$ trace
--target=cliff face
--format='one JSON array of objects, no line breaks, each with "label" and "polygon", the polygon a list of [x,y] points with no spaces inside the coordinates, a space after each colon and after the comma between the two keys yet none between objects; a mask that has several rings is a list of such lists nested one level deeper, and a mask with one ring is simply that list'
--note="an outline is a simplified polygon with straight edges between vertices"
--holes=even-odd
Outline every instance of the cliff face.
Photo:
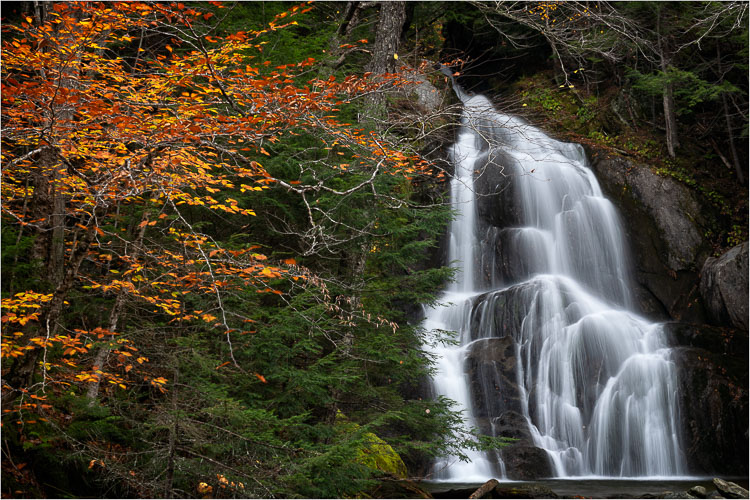
[{"label": "cliff face", "polygon": [[702,323],[708,319],[700,296],[700,281],[699,272],[709,253],[709,247],[703,236],[705,224],[698,201],[688,188],[671,178],[659,176],[651,171],[649,167],[612,154],[605,150],[590,147],[588,151],[592,167],[605,193],[619,208],[630,246],[638,289],[637,293],[641,313],[654,319],[670,319]]}]

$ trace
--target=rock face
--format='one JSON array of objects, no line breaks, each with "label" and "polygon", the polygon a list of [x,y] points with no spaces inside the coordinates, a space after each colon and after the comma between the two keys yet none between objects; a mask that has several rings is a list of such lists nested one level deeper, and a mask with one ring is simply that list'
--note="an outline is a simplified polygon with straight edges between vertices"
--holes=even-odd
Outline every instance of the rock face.
[{"label": "rock face", "polygon": [[476,202],[478,219],[486,225],[501,227],[517,226],[521,224],[522,218],[518,203],[513,203],[517,195],[514,180],[514,174],[516,161],[509,155],[501,151],[495,151],[490,155],[486,154],[486,161],[477,163],[483,165],[479,170],[475,180],[475,188],[477,196]]},{"label": "rock face", "polygon": [[683,448],[690,474],[720,473],[730,475],[746,475],[748,471],[748,373],[747,369],[748,343],[747,332],[704,325],[690,325],[682,323],[667,323],[664,327],[678,347],[674,348],[672,356],[678,368],[681,427],[683,431]]},{"label": "rock face", "polygon": [[513,438],[517,441],[501,449],[499,453],[505,466],[507,477],[517,480],[531,480],[550,477],[554,474],[552,466],[546,451],[535,446],[529,431],[526,419],[522,414],[521,398],[520,391],[516,383],[516,344],[511,336],[478,340],[472,344],[466,358],[466,370],[470,379],[471,397],[480,432],[488,435]]},{"label": "rock face", "polygon": [[730,324],[735,327],[744,330],[748,330],[748,243],[746,242],[731,249],[718,258],[710,258],[706,260],[701,273],[700,291],[712,320],[717,324]]},{"label": "rock face", "polygon": [[[512,338],[507,336],[502,338],[492,338],[479,340],[472,344],[466,360],[466,370],[470,380],[471,396],[475,417],[485,420],[493,416],[500,415],[507,411],[521,412],[521,401],[519,392],[516,382],[516,372],[515,343]],[[492,434],[491,429],[485,427],[482,431],[488,434]]]},{"label": "rock face", "polygon": [[641,288],[636,294],[640,300],[641,312],[656,319],[672,319],[699,322],[705,322],[705,313],[699,300],[698,273],[708,253],[708,246],[702,236],[701,225],[705,222],[701,215],[701,207],[689,189],[673,179],[654,174],[648,166],[638,164],[621,157],[613,156],[603,150],[589,148],[588,152],[591,159],[591,165],[606,195],[619,207],[628,236],[636,270],[636,280]]}]

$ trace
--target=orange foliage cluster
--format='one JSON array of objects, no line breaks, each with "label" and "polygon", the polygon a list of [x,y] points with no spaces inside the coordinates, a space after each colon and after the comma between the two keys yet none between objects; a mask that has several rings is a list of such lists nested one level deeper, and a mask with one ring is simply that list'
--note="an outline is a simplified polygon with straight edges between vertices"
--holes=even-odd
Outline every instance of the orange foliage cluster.
[{"label": "orange foliage cluster", "polygon": [[[270,265],[266,257],[251,250],[228,250],[194,228],[181,213],[182,205],[197,206],[228,216],[254,216],[253,209],[226,195],[226,190],[263,191],[278,183],[251,155],[269,153],[262,147],[297,128],[324,130],[336,138],[335,146],[366,148],[382,165],[382,172],[407,176],[427,170],[427,163],[397,151],[376,136],[337,121],[334,114],[343,102],[386,85],[402,85],[397,75],[375,80],[365,76],[311,81],[303,87],[295,79],[316,62],[311,59],[266,70],[249,64],[264,51],[261,34],[295,24],[284,19],[309,10],[308,3],[295,6],[272,22],[266,30],[236,33],[225,37],[200,35],[198,26],[213,15],[179,3],[70,3],[54,3],[46,21],[38,26],[30,17],[20,26],[8,26],[2,45],[2,121],[3,125],[2,190],[4,219],[32,232],[43,227],[44,219],[32,219],[30,207],[42,177],[49,192],[65,200],[65,250],[70,257],[88,235],[87,263],[75,277],[77,291],[114,298],[123,295],[177,321],[202,320],[228,335],[235,330],[227,321],[221,298],[225,290],[254,287],[257,291],[279,293],[270,283],[281,278],[319,284],[291,260]],[[28,291],[2,301],[3,321],[2,358],[17,359],[39,350],[45,353],[38,365],[45,374],[42,390],[52,382],[66,386],[104,380],[123,389],[146,360],[126,338],[102,327],[59,334],[43,318],[53,295]],[[144,31],[181,32],[155,54],[147,55],[137,39]],[[216,307],[210,311],[187,310],[183,298],[192,293],[216,297]],[[125,206],[143,213],[140,238],[119,224]],[[111,351],[107,367],[92,365],[92,349],[105,347]],[[168,380],[139,371],[137,375],[161,390]],[[158,231],[159,245],[143,234]],[[34,409],[24,397],[17,409]],[[5,386],[2,390],[28,392],[28,388]],[[137,57],[119,57],[125,46]]]}]

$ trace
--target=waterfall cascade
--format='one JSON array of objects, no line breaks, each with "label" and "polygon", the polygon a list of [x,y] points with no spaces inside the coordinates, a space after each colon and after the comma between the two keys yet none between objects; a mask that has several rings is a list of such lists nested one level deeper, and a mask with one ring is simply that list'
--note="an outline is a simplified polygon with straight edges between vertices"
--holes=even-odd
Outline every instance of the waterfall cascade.
[{"label": "waterfall cascade", "polygon": [[[465,104],[460,131],[449,156],[456,169],[451,185],[451,201],[457,214],[449,229],[449,260],[457,269],[457,280],[449,285],[438,306],[426,310],[425,329],[457,331],[459,344],[434,347],[438,364],[433,383],[436,392],[453,400],[464,409],[465,425],[497,436],[497,424],[511,413],[526,421],[535,446],[546,451],[556,476],[671,476],[684,474],[685,466],[679,442],[675,368],[661,328],[632,313],[628,267],[622,233],[614,206],[603,196],[580,145],[557,142],[520,119],[496,112],[486,97],[459,94]],[[469,463],[448,456],[435,463],[434,479],[473,482],[506,475],[501,453],[468,452]],[[466,367],[472,352],[486,350],[488,339],[502,339],[515,361],[511,384],[481,372],[470,382]],[[491,223],[476,215],[489,186],[490,196],[502,196],[502,214],[493,214]]]}]

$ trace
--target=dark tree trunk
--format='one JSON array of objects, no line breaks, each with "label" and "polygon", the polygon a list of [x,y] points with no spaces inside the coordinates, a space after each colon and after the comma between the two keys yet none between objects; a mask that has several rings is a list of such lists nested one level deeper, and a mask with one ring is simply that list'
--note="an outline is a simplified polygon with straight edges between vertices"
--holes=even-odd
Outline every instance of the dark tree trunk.
[{"label": "dark tree trunk", "polygon": [[397,59],[394,57],[397,53],[402,31],[406,18],[406,7],[404,1],[387,1],[381,3],[380,8],[379,20],[377,25],[376,36],[371,59],[365,68],[366,71],[378,74],[394,72],[397,66]]},{"label": "dark tree trunk", "polygon": [[[665,85],[662,96],[664,116],[666,132],[666,140],[668,152],[671,158],[675,158],[676,154],[676,150],[679,146],[679,142],[677,132],[675,104],[673,95],[674,87],[672,82],[668,81]],[[667,54],[667,48],[661,32],[661,8],[657,12],[657,41],[660,59],[660,68],[665,77],[667,77],[671,62]]]},{"label": "dark tree trunk", "polygon": [[[398,49],[406,16],[405,2],[401,1],[381,2],[380,7],[379,21],[376,30],[376,37],[371,58],[364,70],[375,75],[395,72],[398,62]],[[385,96],[380,90],[369,95],[365,101],[364,118],[373,120],[378,123],[380,128],[384,128],[383,123],[386,117]]]},{"label": "dark tree trunk", "polygon": [[[722,92],[721,97],[723,109],[723,113],[725,118],[728,139],[732,156],[733,164],[735,170],[738,178],[741,184],[745,184],[745,179],[734,142],[733,131],[726,94]],[[723,78],[723,73],[720,44],[717,44],[717,70],[720,77]]]}]

